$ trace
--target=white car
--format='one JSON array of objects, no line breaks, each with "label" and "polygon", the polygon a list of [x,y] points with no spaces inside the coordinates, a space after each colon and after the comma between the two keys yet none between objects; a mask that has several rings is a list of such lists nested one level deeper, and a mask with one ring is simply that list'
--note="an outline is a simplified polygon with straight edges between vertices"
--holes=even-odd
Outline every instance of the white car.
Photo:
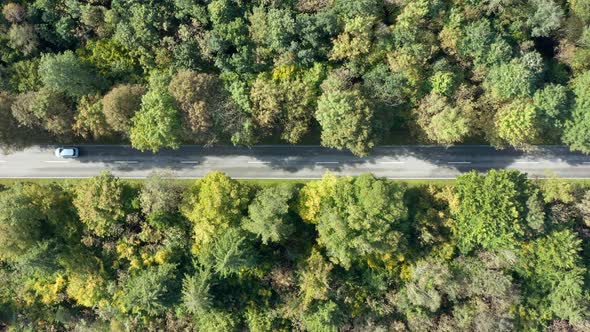
[{"label": "white car", "polygon": [[56,149],[54,153],[56,157],[61,158],[78,158],[79,154],[79,149],[74,147],[60,147]]}]

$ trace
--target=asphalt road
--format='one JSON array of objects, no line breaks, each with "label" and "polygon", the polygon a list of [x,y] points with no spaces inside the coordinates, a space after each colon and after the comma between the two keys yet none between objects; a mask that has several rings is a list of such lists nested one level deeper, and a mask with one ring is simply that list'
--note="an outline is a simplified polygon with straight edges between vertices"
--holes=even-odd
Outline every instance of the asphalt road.
[{"label": "asphalt road", "polygon": [[447,148],[438,146],[401,146],[376,148],[370,156],[362,158],[356,157],[349,153],[315,146],[258,146],[250,148],[221,146],[208,148],[197,146],[184,146],[177,150],[165,150],[155,153],[138,151],[128,146],[112,145],[79,145],[81,156],[75,160],[57,159],[53,154],[53,146],[39,146],[0,156],[0,178],[83,178],[97,175],[107,169],[117,176],[125,178],[143,178],[156,171],[170,172],[178,178],[198,178],[214,170],[222,171],[235,178],[284,179],[306,179],[319,178],[328,171],[340,175],[356,175],[369,172],[381,177],[396,179],[440,179],[453,178],[460,174],[471,170],[484,171],[491,169],[516,169],[538,178],[555,175],[566,178],[590,178],[590,156],[572,152],[565,146],[544,146],[528,153],[511,150],[497,150],[488,146],[459,146]]}]

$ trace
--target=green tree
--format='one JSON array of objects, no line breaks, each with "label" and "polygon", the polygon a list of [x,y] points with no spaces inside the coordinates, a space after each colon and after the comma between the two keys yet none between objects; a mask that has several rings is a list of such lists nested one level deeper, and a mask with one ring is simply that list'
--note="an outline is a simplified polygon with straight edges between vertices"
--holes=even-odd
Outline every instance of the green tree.
[{"label": "green tree", "polygon": [[34,58],[36,59],[19,61],[12,64],[10,68],[10,77],[9,79],[11,88],[19,93],[23,93],[29,91],[38,91],[42,85],[38,71],[39,63],[39,58]]},{"label": "green tree", "polygon": [[459,176],[455,188],[459,204],[452,210],[457,222],[454,230],[460,250],[465,253],[479,247],[486,249],[507,249],[515,247],[520,237],[524,235],[524,221],[526,205],[530,188],[526,176],[515,171],[491,170],[485,175],[480,175],[474,172]]},{"label": "green tree", "polygon": [[533,15],[528,18],[527,23],[531,29],[531,35],[534,37],[549,37],[551,33],[560,28],[565,15],[562,6],[552,0],[533,0],[531,3],[534,9]]},{"label": "green tree", "polygon": [[120,231],[120,223],[125,214],[124,209],[123,183],[117,178],[106,172],[99,176],[91,178],[85,181],[84,185],[81,185],[76,188],[76,194],[73,203],[78,212],[81,222],[85,224],[89,231],[99,237],[115,235]]},{"label": "green tree", "polygon": [[102,90],[105,86],[105,82],[103,78],[97,75],[90,66],[84,63],[71,51],[66,51],[63,53],[54,55],[52,54],[43,54],[39,67],[39,72],[43,83],[45,87],[61,92],[74,97],[78,97],[96,92]]},{"label": "green tree", "polygon": [[256,195],[249,207],[249,215],[242,225],[244,229],[258,236],[264,244],[271,242],[281,242],[288,238],[295,231],[295,227],[293,223],[293,218],[290,207],[295,195],[295,191],[293,187],[289,185],[279,185],[262,189]]},{"label": "green tree", "polygon": [[227,277],[240,274],[253,266],[255,261],[254,252],[240,228],[230,227],[222,232],[212,241],[201,247],[198,253],[198,260],[204,266],[211,269],[222,277]]},{"label": "green tree", "polygon": [[416,110],[417,116],[417,123],[424,132],[429,140],[435,143],[449,145],[460,142],[472,131],[471,126],[471,122],[468,116],[460,109],[451,105],[447,98],[439,94],[431,93],[421,100],[419,106]]},{"label": "green tree", "polygon": [[553,232],[543,237],[524,245],[519,254],[520,260],[516,268],[518,273],[526,279],[525,290],[527,294],[525,306],[530,307],[537,314],[530,317],[522,317],[526,320],[536,320],[541,324],[555,317],[575,322],[586,318],[589,304],[583,293],[583,275],[586,269],[582,266],[579,254],[581,247],[581,241],[571,230],[564,230]]},{"label": "green tree", "polygon": [[570,116],[571,108],[568,88],[562,85],[553,84],[549,84],[541,89],[537,90],[534,95],[533,100],[534,105],[539,111],[540,118],[542,122],[543,132],[555,138],[559,138],[562,135],[565,122],[566,119]]},{"label": "green tree", "polygon": [[534,86],[536,82],[536,73],[527,66],[523,59],[513,59],[512,61],[492,67],[489,72],[484,83],[484,87],[493,98],[500,101],[506,101],[512,98],[522,98],[531,97],[534,91]]},{"label": "green tree", "polygon": [[132,57],[127,49],[113,39],[100,39],[96,40],[89,40],[86,44],[84,48],[77,51],[81,60],[92,65],[101,75],[111,80],[119,81],[123,80],[127,81],[136,75],[137,69],[137,60]]},{"label": "green tree", "polygon": [[308,331],[329,332],[335,332],[339,331],[341,326],[344,322],[344,317],[337,304],[333,301],[317,302],[303,315],[302,320],[305,327]]},{"label": "green tree", "polygon": [[[476,65],[488,66],[506,62],[510,59],[512,52],[510,45],[504,40],[498,32],[493,29],[492,24],[488,18],[483,18],[474,22],[467,24],[463,24],[460,37],[457,43],[457,47],[459,55],[470,60]],[[496,69],[498,74],[504,72],[500,69]],[[524,86],[522,88],[526,89],[528,87]]]},{"label": "green tree", "polygon": [[536,232],[541,233],[544,229],[545,217],[544,204],[538,196],[533,194],[529,198],[526,203],[527,207],[527,213],[526,220],[528,227],[532,229]]},{"label": "green tree", "polygon": [[158,72],[151,74],[148,91],[141,99],[141,108],[132,119],[132,126],[130,130],[130,137],[132,146],[142,151],[149,150],[156,152],[162,148],[178,148],[180,144],[181,129],[178,112],[175,106],[173,97],[167,92],[168,79],[167,75]]},{"label": "green tree", "polygon": [[232,332],[238,330],[239,322],[236,317],[232,313],[225,311],[217,309],[213,309],[211,310],[205,311],[196,316],[196,325],[199,329],[199,331],[209,332],[224,331]]},{"label": "green tree", "polygon": [[326,248],[327,254],[331,260],[347,269],[359,261],[368,260],[370,264],[384,263],[387,268],[395,264],[397,259],[403,259],[403,241],[402,234],[399,230],[399,223],[406,217],[407,211],[403,201],[404,190],[399,186],[381,179],[366,174],[355,178],[339,178],[335,185],[331,196],[322,197],[320,213],[315,221],[318,234],[318,243]]},{"label": "green tree", "polygon": [[30,185],[24,184],[16,184],[8,190],[0,192],[0,259],[7,260],[16,259],[33,249],[43,238],[45,228],[44,216],[42,212],[36,204],[39,197],[33,197],[28,193]]},{"label": "green tree", "polygon": [[372,123],[374,113],[369,103],[358,88],[346,89],[336,76],[327,79],[322,85],[323,93],[319,98],[315,116],[322,128],[321,139],[322,145],[329,147],[340,149],[348,149],[356,155],[363,156],[367,154],[375,144]]},{"label": "green tree", "polygon": [[573,80],[572,86],[575,96],[575,103],[571,119],[566,122],[566,126],[563,138],[563,141],[569,145],[572,150],[581,151],[585,153],[590,153],[590,112],[588,111],[590,108],[590,71],[586,71]]},{"label": "green tree", "polygon": [[292,43],[294,42],[296,33],[296,22],[292,11],[286,8],[275,8],[273,7],[266,9],[262,6],[257,6],[253,8],[252,13],[249,17],[249,30],[251,38],[258,46],[256,50],[257,55],[263,58],[273,57],[284,53],[292,49]]},{"label": "green tree", "polygon": [[568,181],[552,176],[550,178],[540,184],[541,189],[543,194],[544,201],[547,203],[558,202],[569,203],[573,203],[576,199],[576,186],[572,183]]},{"label": "green tree", "polygon": [[131,275],[124,283],[118,297],[115,299],[121,311],[135,315],[153,317],[163,313],[173,301],[174,291],[176,281],[175,279],[176,267],[171,264],[163,264],[150,267]]},{"label": "green tree", "polygon": [[583,20],[588,21],[590,21],[590,6],[586,1],[580,0],[568,0],[568,2],[569,6],[574,14]]},{"label": "green tree", "polygon": [[[395,304],[406,317],[410,328],[441,328],[449,330],[489,331],[507,331],[514,330],[512,308],[517,304],[518,298],[511,277],[499,269],[491,268],[478,258],[466,257],[459,257],[449,263],[430,259],[418,261],[412,268],[410,277],[403,286],[395,298]],[[452,302],[452,306],[446,307],[445,301]],[[442,314],[447,308],[451,310]]]},{"label": "green tree", "polygon": [[190,313],[194,315],[198,315],[210,309],[211,305],[210,285],[211,281],[211,274],[210,270],[205,269],[201,269],[196,271],[194,275],[187,275],[183,281],[182,290],[182,301],[183,305],[187,310]]},{"label": "green tree", "polygon": [[127,1],[115,0],[111,5],[115,10],[118,15],[113,38],[118,44],[123,45],[128,49],[132,57],[136,58],[141,65],[146,69],[150,69],[154,68],[158,61],[158,55],[167,57],[166,49],[160,48],[162,44],[161,37],[165,36],[165,31],[175,26],[173,21],[174,17],[173,2],[165,3],[158,1],[151,0],[147,1]]}]

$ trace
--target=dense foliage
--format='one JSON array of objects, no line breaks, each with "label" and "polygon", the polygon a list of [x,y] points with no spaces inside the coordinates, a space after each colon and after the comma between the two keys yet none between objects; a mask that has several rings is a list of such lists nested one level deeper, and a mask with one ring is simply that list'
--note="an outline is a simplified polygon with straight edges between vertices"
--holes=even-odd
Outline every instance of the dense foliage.
[{"label": "dense foliage", "polygon": [[564,143],[579,151],[590,152],[590,6],[587,0],[149,0],[5,0],[0,17],[0,144],[5,147],[18,147],[32,140],[129,142],[138,149],[155,151],[185,143],[211,144],[228,143],[250,145],[261,142],[316,143],[365,155],[377,144],[426,142],[448,145],[466,142],[488,142],[495,146],[528,149],[537,144]]},{"label": "dense foliage", "polygon": [[253,184],[236,181],[216,171],[188,186],[159,173],[142,182],[127,182],[107,174],[79,182],[45,184],[17,182],[0,190],[0,326],[16,330],[133,331],[511,331],[588,331],[590,327],[590,304],[588,276],[590,261],[590,189],[555,179],[537,183],[514,171],[491,171],[486,174],[470,173],[460,176],[452,186],[412,186],[367,175],[341,178],[328,174],[320,180],[297,184]]}]

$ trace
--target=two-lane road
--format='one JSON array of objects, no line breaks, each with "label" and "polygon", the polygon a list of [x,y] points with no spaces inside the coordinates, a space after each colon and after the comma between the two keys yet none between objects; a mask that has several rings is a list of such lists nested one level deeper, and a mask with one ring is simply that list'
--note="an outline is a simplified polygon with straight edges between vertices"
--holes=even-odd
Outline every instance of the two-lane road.
[{"label": "two-lane road", "polygon": [[107,169],[117,176],[127,178],[143,178],[156,171],[172,172],[178,178],[198,178],[214,170],[222,171],[235,178],[284,179],[298,179],[319,178],[328,171],[340,175],[356,175],[369,172],[381,177],[396,179],[442,179],[451,178],[470,170],[485,171],[491,169],[516,169],[527,173],[532,177],[545,177],[553,175],[566,178],[590,178],[590,156],[572,152],[565,146],[543,146],[532,152],[525,153],[513,150],[497,150],[488,146],[457,146],[448,148],[437,146],[396,146],[376,148],[369,157],[359,158],[349,153],[315,146],[256,146],[251,148],[220,146],[206,148],[199,146],[184,146],[177,150],[164,150],[157,153],[141,152],[128,146],[116,145],[82,145],[80,149],[81,157],[73,160],[55,158],[53,154],[54,146],[33,147],[6,155],[0,155],[0,178],[83,178],[97,175]]}]

